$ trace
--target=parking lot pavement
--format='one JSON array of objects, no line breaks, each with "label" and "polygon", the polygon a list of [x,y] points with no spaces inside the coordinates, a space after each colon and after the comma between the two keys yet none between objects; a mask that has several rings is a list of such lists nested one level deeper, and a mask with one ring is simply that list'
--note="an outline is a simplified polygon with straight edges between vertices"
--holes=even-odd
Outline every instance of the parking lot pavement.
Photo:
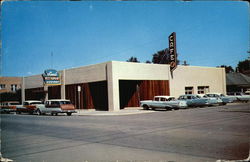
[{"label": "parking lot pavement", "polygon": [[135,114],[152,113],[156,111],[147,110],[143,110],[143,108],[141,107],[134,107],[132,108],[128,108],[117,111],[109,112],[111,111],[103,111],[93,110],[95,109],[91,110],[78,110],[76,111],[78,112],[73,115],[84,116],[90,115],[97,116],[99,115],[102,116],[119,115],[128,115]]},{"label": "parking lot pavement", "polygon": [[[138,114],[151,113],[161,111],[166,111],[165,109],[147,110],[145,110],[141,107],[127,107],[127,108],[119,110],[120,111],[103,111],[92,109],[85,110],[81,109],[78,109],[76,114],[75,112],[73,115],[84,116],[104,116],[121,115],[127,115]],[[226,105],[228,106],[239,105],[243,104],[240,102],[236,102],[238,103],[230,103]],[[182,109],[176,110],[178,111],[185,111],[189,109],[199,109],[201,108],[191,107],[193,108]],[[209,108],[214,108],[214,107],[219,108],[223,108],[223,106],[214,106]],[[208,108],[209,107],[202,107],[204,108]],[[171,110],[174,111],[176,111],[175,110]],[[167,111],[169,111],[168,109]]]},{"label": "parking lot pavement", "polygon": [[[246,159],[249,154],[250,120],[250,109],[249,104],[231,104],[231,105],[171,111],[159,110],[148,113],[141,113],[130,115],[103,115],[67,116],[65,115],[53,116],[48,115],[42,116],[23,114],[19,115],[5,114],[1,114],[1,151],[4,157],[14,160],[16,162],[53,162],[112,161],[116,162],[123,161],[182,161],[196,162],[205,161],[227,160]],[[143,111],[145,110],[127,109],[123,111]],[[91,113],[99,113],[94,111]]]}]

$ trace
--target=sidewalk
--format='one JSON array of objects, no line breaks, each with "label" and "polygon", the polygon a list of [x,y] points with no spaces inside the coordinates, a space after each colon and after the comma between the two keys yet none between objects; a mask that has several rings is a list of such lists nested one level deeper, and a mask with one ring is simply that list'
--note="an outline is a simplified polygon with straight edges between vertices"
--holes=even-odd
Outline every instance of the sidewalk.
[{"label": "sidewalk", "polygon": [[74,115],[83,116],[104,116],[121,115],[129,115],[134,114],[151,113],[156,111],[146,110],[144,110],[140,107],[134,107],[132,108],[127,108],[117,111],[112,111],[114,112],[108,111],[102,111],[93,109],[89,110],[77,110],[77,113],[72,114]]}]

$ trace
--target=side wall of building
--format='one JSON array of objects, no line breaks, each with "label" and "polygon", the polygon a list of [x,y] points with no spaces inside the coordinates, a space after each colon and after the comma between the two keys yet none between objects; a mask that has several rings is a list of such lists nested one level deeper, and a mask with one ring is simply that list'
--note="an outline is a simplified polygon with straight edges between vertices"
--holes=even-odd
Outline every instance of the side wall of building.
[{"label": "side wall of building", "polygon": [[[68,69],[65,70],[65,85],[80,83],[84,83],[101,81],[105,81],[107,78],[106,79],[107,67],[107,62],[105,63],[97,64],[93,65],[76,68]],[[59,72],[62,73],[62,71]]]},{"label": "side wall of building", "polygon": [[205,67],[185,66],[179,66],[174,70],[173,75],[173,79],[171,76],[170,83],[170,94],[176,97],[180,95],[185,94],[185,87],[193,87],[194,89],[193,93],[198,95],[198,86],[209,86],[209,91],[212,92],[216,92],[226,94],[226,89],[225,72],[224,68],[217,68]]}]

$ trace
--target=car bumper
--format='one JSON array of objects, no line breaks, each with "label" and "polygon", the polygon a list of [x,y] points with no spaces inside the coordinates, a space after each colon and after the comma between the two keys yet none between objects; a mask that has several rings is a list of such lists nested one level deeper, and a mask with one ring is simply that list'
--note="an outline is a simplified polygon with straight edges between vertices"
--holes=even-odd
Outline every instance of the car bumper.
[{"label": "car bumper", "polygon": [[77,111],[75,110],[62,110],[61,113],[77,113]]}]

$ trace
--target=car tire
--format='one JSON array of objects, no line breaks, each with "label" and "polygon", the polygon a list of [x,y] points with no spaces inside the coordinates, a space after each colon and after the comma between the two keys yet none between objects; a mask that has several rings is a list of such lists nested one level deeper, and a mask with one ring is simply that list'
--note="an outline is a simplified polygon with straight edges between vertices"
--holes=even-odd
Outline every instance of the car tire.
[{"label": "car tire", "polygon": [[39,115],[43,115],[42,114],[40,110],[39,108],[36,112],[38,116]]},{"label": "car tire", "polygon": [[17,110],[16,112],[17,114],[21,114],[21,111]]},{"label": "car tire", "polygon": [[149,107],[147,105],[143,105],[143,109],[145,110],[149,110]]},{"label": "car tire", "polygon": [[71,116],[71,114],[73,113],[69,112],[68,111],[67,116]]}]

